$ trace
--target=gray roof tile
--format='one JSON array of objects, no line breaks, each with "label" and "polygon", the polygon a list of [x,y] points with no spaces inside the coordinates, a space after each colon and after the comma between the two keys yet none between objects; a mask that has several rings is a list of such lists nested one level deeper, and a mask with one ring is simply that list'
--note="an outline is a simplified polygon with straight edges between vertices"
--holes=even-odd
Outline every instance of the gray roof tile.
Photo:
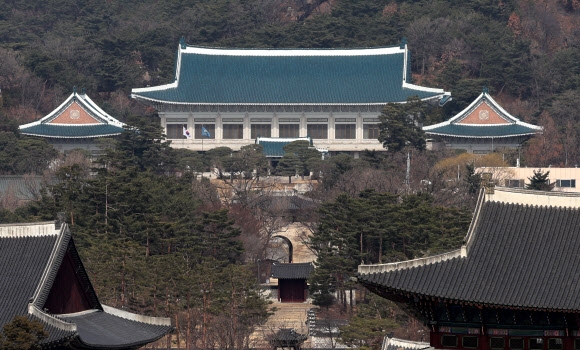
[{"label": "gray roof tile", "polygon": [[457,301],[467,301],[490,305],[553,310],[580,310],[580,209],[510,204],[489,201],[482,204],[479,215],[479,219],[474,229],[472,245],[466,257],[459,257],[436,263],[386,272],[366,274],[358,274],[359,281],[365,285],[378,285],[393,291],[407,292]]},{"label": "gray roof tile", "polygon": [[307,279],[314,268],[313,263],[273,263],[271,271],[271,275],[273,278],[284,279]]}]

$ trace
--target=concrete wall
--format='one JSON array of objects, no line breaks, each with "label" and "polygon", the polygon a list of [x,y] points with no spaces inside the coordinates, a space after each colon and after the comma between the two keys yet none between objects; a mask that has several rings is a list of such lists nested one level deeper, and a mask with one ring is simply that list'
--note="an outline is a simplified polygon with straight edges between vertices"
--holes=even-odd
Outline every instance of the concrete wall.
[{"label": "concrete wall", "polygon": [[[540,168],[528,168],[506,167],[483,167],[475,169],[478,172],[488,172],[492,173],[492,177],[498,185],[508,187],[510,182],[505,180],[523,180],[524,184],[519,186],[524,188],[525,184],[529,184],[528,178],[533,177],[533,172],[538,170]],[[575,180],[575,187],[554,187],[554,191],[567,192],[580,192],[580,168],[560,168],[549,167],[545,168],[541,168],[542,172],[550,171],[549,177],[550,183],[554,183],[558,180]]]}]

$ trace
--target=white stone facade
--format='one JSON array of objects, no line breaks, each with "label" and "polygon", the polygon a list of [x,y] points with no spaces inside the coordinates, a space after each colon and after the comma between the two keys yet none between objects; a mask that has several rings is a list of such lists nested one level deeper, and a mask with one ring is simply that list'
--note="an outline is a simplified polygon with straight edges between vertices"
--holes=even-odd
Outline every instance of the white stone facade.
[{"label": "white stone facade", "polygon": [[[274,137],[288,137],[288,135],[281,135],[280,130],[282,125],[297,125],[298,134],[290,137],[299,137],[312,136],[315,147],[326,149],[330,152],[358,152],[367,150],[384,150],[383,146],[377,139],[380,108],[372,107],[364,111],[358,111],[350,106],[351,111],[305,111],[301,110],[291,111],[238,112],[234,111],[160,111],[161,125],[175,148],[185,148],[196,151],[206,151],[213,148],[225,146],[237,151],[243,146],[255,143],[255,136]],[[224,139],[224,128],[225,124],[243,124],[243,139]],[[313,135],[309,135],[309,125],[326,125],[327,131],[327,138],[317,138]],[[196,125],[213,126],[212,138],[203,137],[195,132]],[[252,125],[270,125],[270,135],[252,135]],[[347,138],[341,138],[340,131],[336,132],[343,124],[355,129],[354,135],[350,134]],[[175,130],[179,130],[182,124],[194,137],[187,139],[180,133],[171,133],[171,125],[176,125]]]}]

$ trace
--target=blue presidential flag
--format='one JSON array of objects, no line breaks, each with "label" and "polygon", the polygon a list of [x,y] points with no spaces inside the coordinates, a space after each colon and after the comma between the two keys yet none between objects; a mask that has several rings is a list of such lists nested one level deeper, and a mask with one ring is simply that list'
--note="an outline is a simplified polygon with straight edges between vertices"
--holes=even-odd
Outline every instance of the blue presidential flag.
[{"label": "blue presidential flag", "polygon": [[212,137],[211,136],[210,132],[203,126],[202,127],[202,136],[204,136],[208,138]]}]

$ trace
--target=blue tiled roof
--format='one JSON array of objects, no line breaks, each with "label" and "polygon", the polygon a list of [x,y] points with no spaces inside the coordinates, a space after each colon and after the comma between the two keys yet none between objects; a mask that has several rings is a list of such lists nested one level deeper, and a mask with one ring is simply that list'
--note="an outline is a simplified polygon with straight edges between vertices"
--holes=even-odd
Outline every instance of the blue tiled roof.
[{"label": "blue tiled roof", "polygon": [[539,130],[528,127],[524,125],[518,124],[484,126],[475,126],[456,124],[447,124],[433,129],[425,130],[425,133],[429,135],[437,135],[457,137],[493,138],[503,138],[507,137],[531,135],[538,133]]},{"label": "blue tiled roof", "polygon": [[108,124],[92,125],[65,125],[43,124],[38,124],[20,129],[22,134],[37,136],[59,138],[70,138],[93,137],[99,137],[115,135],[119,134],[123,132],[123,128],[113,125]]},{"label": "blue tiled roof", "polygon": [[247,55],[248,50],[238,50],[239,54],[220,54],[219,48],[210,53],[182,50],[178,62],[177,83],[163,86],[133,90],[133,97],[149,100],[170,103],[223,104],[368,104],[406,101],[409,96],[416,95],[423,99],[435,98],[444,95],[443,90],[422,88],[414,85],[404,85],[405,77],[405,50],[387,54],[341,55],[275,55]]},{"label": "blue tiled roof", "polygon": [[263,152],[266,157],[283,157],[285,154],[283,147],[290,143],[291,141],[286,142],[272,141],[261,141],[260,144],[263,148]]}]

